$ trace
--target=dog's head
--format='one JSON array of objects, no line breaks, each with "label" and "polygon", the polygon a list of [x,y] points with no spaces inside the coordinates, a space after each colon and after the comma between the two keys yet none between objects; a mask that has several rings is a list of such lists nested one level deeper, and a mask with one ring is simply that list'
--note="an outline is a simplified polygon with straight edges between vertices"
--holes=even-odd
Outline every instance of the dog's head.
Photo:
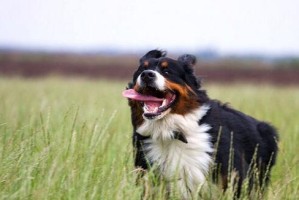
[{"label": "dog's head", "polygon": [[161,119],[170,113],[173,113],[183,115],[198,107],[206,97],[205,92],[199,90],[200,88],[200,83],[195,76],[193,72],[193,68],[196,62],[195,56],[186,54],[181,56],[176,60],[166,57],[166,53],[158,50],[151,50],[140,59],[139,67],[133,75],[133,79],[128,88],[123,94],[125,97],[129,98],[129,103],[136,116],[132,116],[138,121],[141,116],[146,120],[156,120]]}]

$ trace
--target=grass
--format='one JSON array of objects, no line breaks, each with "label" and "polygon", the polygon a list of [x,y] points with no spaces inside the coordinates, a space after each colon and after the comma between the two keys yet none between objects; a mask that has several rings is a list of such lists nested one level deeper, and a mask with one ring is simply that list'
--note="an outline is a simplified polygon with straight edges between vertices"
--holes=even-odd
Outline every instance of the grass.
[{"label": "grass", "polygon": [[[134,171],[132,153],[130,115],[126,100],[120,94],[127,83],[98,80],[50,78],[42,79],[29,79],[7,78],[1,77],[0,83],[0,199],[131,199],[140,199],[142,192],[142,187],[135,184],[136,175]],[[270,122],[279,129],[280,137],[280,150],[277,163],[273,170],[272,179],[264,199],[295,199],[299,194],[299,125],[298,120],[299,100],[299,89],[295,87],[284,87],[261,86],[243,84],[239,85],[210,85],[206,86],[211,97],[220,99],[224,102],[230,102],[232,106],[258,118]],[[204,191],[203,197],[209,197],[213,199],[231,199],[229,191],[224,196],[216,186],[211,185],[210,190]],[[159,199],[163,199],[163,195],[158,195]]]}]

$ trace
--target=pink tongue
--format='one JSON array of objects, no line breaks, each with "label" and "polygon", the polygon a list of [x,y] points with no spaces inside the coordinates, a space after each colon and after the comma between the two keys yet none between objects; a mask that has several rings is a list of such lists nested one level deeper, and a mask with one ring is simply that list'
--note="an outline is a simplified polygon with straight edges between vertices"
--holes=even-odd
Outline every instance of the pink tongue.
[{"label": "pink tongue", "polygon": [[152,103],[155,102],[162,102],[163,100],[163,99],[151,96],[143,95],[139,93],[138,93],[133,89],[129,89],[124,91],[123,90],[122,94],[124,97],[135,100],[139,101],[152,102]]}]

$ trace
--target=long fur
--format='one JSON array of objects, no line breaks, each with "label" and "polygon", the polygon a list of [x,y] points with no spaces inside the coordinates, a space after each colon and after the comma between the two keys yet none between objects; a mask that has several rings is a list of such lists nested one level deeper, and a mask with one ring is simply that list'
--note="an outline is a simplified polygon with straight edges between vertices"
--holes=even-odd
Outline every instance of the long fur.
[{"label": "long fur", "polygon": [[[131,108],[133,131],[133,143],[135,150],[135,166],[146,170],[154,166],[158,169],[157,175],[162,177],[166,180],[170,181],[176,178],[182,198],[188,199],[194,195],[199,187],[205,182],[208,173],[212,174],[214,181],[220,181],[224,190],[227,189],[229,176],[233,171],[236,175],[235,184],[236,197],[240,195],[242,184],[245,178],[249,178],[249,192],[253,187],[253,183],[257,182],[261,188],[268,183],[271,169],[275,163],[278,149],[277,144],[278,137],[275,129],[267,123],[259,121],[216,100],[211,100],[201,86],[200,82],[193,73],[193,67],[196,61],[195,57],[191,55],[184,55],[175,60],[166,57],[166,53],[156,50],[149,52],[140,59],[140,65],[134,74],[133,79],[127,88],[133,88],[149,95],[155,95],[157,90],[166,89],[176,93],[176,100],[172,107],[154,119],[146,118],[143,114],[142,103],[129,99],[129,104]],[[153,80],[142,80],[141,75],[145,70],[152,72]]]}]

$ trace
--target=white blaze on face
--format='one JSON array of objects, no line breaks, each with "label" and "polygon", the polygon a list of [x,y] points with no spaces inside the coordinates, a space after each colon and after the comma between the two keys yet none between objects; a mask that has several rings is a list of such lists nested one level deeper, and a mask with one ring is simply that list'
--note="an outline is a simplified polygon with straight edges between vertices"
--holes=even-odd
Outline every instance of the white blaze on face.
[{"label": "white blaze on face", "polygon": [[[156,78],[155,77],[154,84],[153,86],[157,88],[155,89],[161,90],[159,91],[164,91],[166,89],[165,82],[165,78],[159,73],[155,71],[151,70],[150,71],[154,73]],[[140,74],[137,79],[137,83],[139,86],[143,86],[143,84],[141,78],[141,74]]]}]

